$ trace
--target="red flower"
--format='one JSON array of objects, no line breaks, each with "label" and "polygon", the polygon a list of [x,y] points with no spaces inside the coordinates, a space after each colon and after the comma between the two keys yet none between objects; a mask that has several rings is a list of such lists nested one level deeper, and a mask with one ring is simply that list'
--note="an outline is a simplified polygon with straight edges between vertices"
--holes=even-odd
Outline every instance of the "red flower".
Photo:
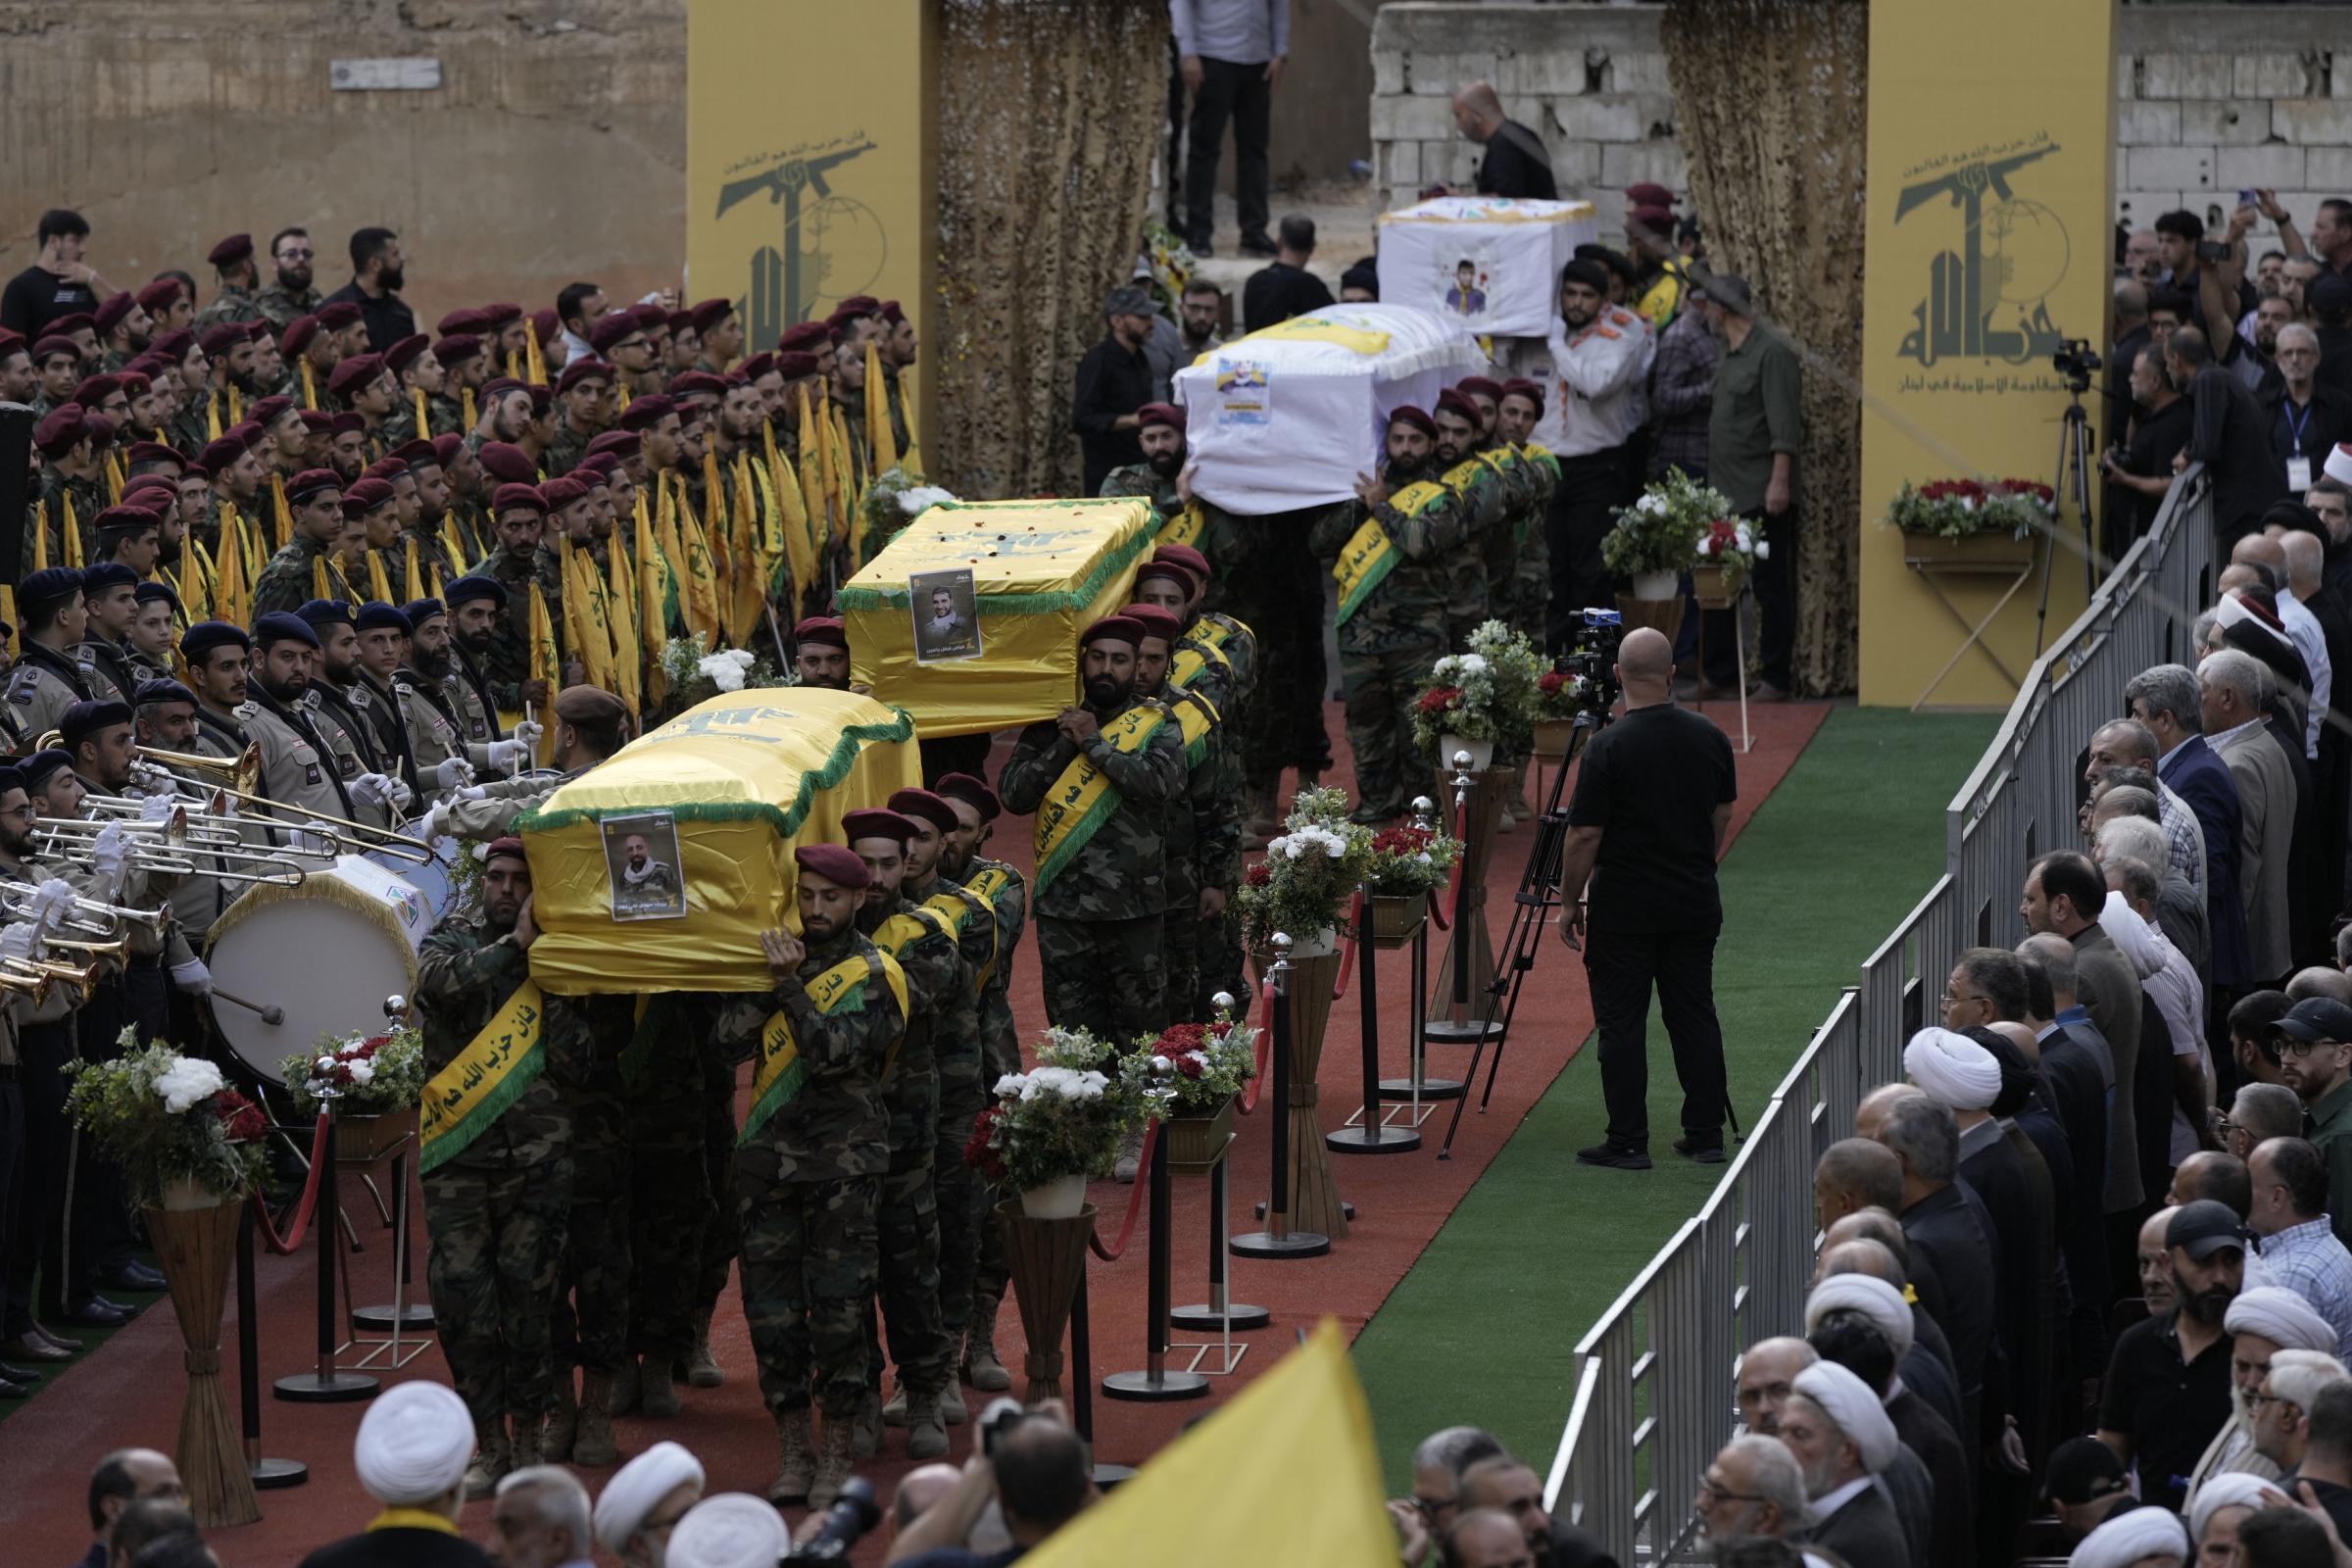
[{"label": "red flower", "polygon": [[1262,859],[1248,866],[1244,874],[1244,885],[1250,887],[1265,887],[1271,882],[1271,867]]},{"label": "red flower", "polygon": [[1415,856],[1428,850],[1434,839],[1434,831],[1401,825],[1385,829],[1375,835],[1371,847],[1376,855],[1399,858]]},{"label": "red flower", "polygon": [[1209,1033],[1219,1040],[1227,1038],[1232,1032],[1234,1025],[1231,1020],[1220,1020],[1209,1026]]},{"label": "red flower", "polygon": [[209,1102],[217,1117],[223,1125],[224,1135],[232,1142],[250,1141],[264,1136],[268,1129],[267,1118],[253,1102],[235,1091],[225,1089],[216,1093]]},{"label": "red flower", "polygon": [[1539,687],[1542,694],[1548,697],[1558,695],[1568,682],[1569,677],[1565,673],[1555,669],[1544,672],[1540,678]]},{"label": "red flower", "polygon": [[1417,710],[1424,714],[1443,713],[1457,705],[1462,696],[1462,688],[1450,686],[1432,687],[1417,700]]},{"label": "red flower", "polygon": [[972,1133],[963,1151],[963,1158],[967,1165],[979,1170],[992,1181],[1002,1181],[1005,1175],[1005,1168],[994,1146],[994,1138],[1001,1115],[998,1106],[992,1105],[980,1111],[974,1118]]},{"label": "red flower", "polygon": [[1204,1027],[1197,1023],[1181,1023],[1168,1027],[1155,1043],[1154,1053],[1174,1058],[1201,1048],[1204,1042]]},{"label": "red flower", "polygon": [[1197,1080],[1203,1076],[1205,1069],[1205,1064],[1198,1054],[1188,1054],[1174,1058],[1174,1064],[1177,1070],[1182,1076]]}]

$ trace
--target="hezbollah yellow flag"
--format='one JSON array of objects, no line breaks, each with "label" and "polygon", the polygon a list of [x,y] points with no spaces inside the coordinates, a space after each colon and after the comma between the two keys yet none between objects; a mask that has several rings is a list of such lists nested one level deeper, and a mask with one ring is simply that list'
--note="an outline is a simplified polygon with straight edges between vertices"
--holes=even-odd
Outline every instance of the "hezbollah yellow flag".
[{"label": "hezbollah yellow flag", "polygon": [[187,543],[185,563],[180,579],[180,594],[185,620],[189,624],[212,618],[213,579],[215,575],[213,561],[201,542],[191,539]]},{"label": "hezbollah yellow flag", "polygon": [[468,570],[468,556],[457,526],[454,514],[444,514],[442,525],[442,545],[449,558],[450,568],[461,575]]},{"label": "hezbollah yellow flag", "polygon": [[270,479],[275,522],[275,548],[284,550],[292,541],[293,533],[290,506],[286,495],[282,474],[273,472]]},{"label": "hezbollah yellow flag", "polygon": [[765,574],[760,558],[751,466],[746,453],[738,451],[732,470],[733,487],[728,515],[728,629],[730,640],[739,648],[751,647],[764,601]]},{"label": "hezbollah yellow flag", "polygon": [[585,681],[618,695],[612,667],[611,633],[602,613],[601,586],[592,561],[566,537],[562,539],[560,555],[564,584],[564,646],[571,657],[581,664]]},{"label": "hezbollah yellow flag", "polygon": [[690,632],[699,633],[715,645],[720,633],[718,589],[714,562],[701,521],[687,503],[681,476],[673,513],[684,575],[685,621]]},{"label": "hezbollah yellow flag", "polygon": [[49,565],[47,542],[48,522],[45,499],[35,503],[35,518],[32,547],[32,570],[46,569]]},{"label": "hezbollah yellow flag", "polygon": [[[723,585],[732,573],[728,535],[731,519],[726,511],[727,492],[722,482],[714,451],[708,444],[702,459],[705,487],[705,506],[702,519],[706,544],[711,556],[714,574]],[[718,599],[723,622],[727,596],[723,586]]]},{"label": "hezbollah yellow flag", "polygon": [[331,592],[326,558],[322,556],[314,559],[313,585],[313,598],[320,600],[332,599]]},{"label": "hezbollah yellow flag", "polygon": [[906,432],[906,449],[901,456],[901,464],[910,474],[920,476],[921,468],[913,456],[920,448],[915,413],[915,393],[909,384],[908,369],[902,369],[897,383],[900,396],[901,420]]},{"label": "hezbollah yellow flag", "polygon": [[889,414],[888,384],[883,377],[877,340],[869,338],[865,346],[864,422],[870,474],[879,475],[898,466],[895,436]]},{"label": "hezbollah yellow flag", "polygon": [[231,383],[226,392],[229,410],[229,423],[231,427],[242,423],[244,418],[241,394],[235,385]]},{"label": "hezbollah yellow flag", "polygon": [[463,426],[464,430],[470,431],[477,421],[477,417],[473,388],[469,386],[461,386],[460,397]]},{"label": "hezbollah yellow flag", "polygon": [[250,580],[246,571],[244,553],[232,513],[223,516],[215,577],[214,594],[217,618],[241,626],[247,625],[251,620]]},{"label": "hezbollah yellow flag", "polygon": [[64,565],[80,569],[85,564],[82,542],[71,493],[63,493],[65,514],[62,533],[63,540]]},{"label": "hezbollah yellow flag", "polygon": [[606,600],[610,620],[613,667],[618,684],[617,693],[635,714],[642,705],[641,656],[635,622],[637,588],[627,554],[621,547],[617,529],[609,544],[609,590]]},{"label": "hezbollah yellow flag", "polygon": [[[381,551],[370,549],[368,553],[369,591],[372,598],[382,603],[392,603],[391,587]],[[412,544],[410,556],[410,572],[414,576],[415,568],[414,549]],[[421,594],[411,594],[410,599],[421,598]]]},{"label": "hezbollah yellow flag", "polygon": [[405,576],[406,602],[414,602],[424,597],[416,539],[413,532],[405,535]]},{"label": "hezbollah yellow flag", "polygon": [[534,322],[525,333],[525,362],[528,384],[544,386],[548,383],[547,373]]},{"label": "hezbollah yellow flag", "polygon": [[[540,582],[534,574],[529,584],[526,633],[527,680],[543,683],[551,701],[563,685],[561,662],[552,620]],[[549,765],[552,760],[556,724],[544,721],[539,760],[540,765]]]},{"label": "hezbollah yellow flag", "polygon": [[1123,1568],[1190,1568],[1203,1561],[1316,1565],[1320,1568],[1396,1568],[1396,1536],[1386,1510],[1369,1411],[1334,1319],[1327,1317],[1304,1345],[1146,1463],[1133,1478],[1068,1523],[1024,1558],[1025,1568],[1071,1568],[1116,1562]]},{"label": "hezbollah yellow flag", "polygon": [[772,424],[762,424],[769,493],[775,505],[774,514],[769,517],[767,531],[771,553],[780,552],[790,566],[793,593],[803,593],[813,580],[814,553],[810,546],[805,508],[791,466],[783,461],[777,447]]},{"label": "hezbollah yellow flag", "polygon": [[411,387],[416,435],[416,439],[429,439],[431,434],[427,407],[427,396],[421,387]]},{"label": "hezbollah yellow flag", "polygon": [[670,595],[664,591],[668,567],[657,548],[643,494],[638,494],[635,507],[637,619],[643,674],[643,699],[649,709],[658,707],[667,696],[667,679],[661,662],[670,612]]},{"label": "hezbollah yellow flag", "polygon": [[316,412],[319,407],[316,386],[313,367],[307,356],[307,348],[300,362],[300,373],[303,391],[303,408]]},{"label": "hezbollah yellow flag", "polygon": [[207,421],[208,442],[221,439],[222,432],[219,397],[215,395],[208,399]]},{"label": "hezbollah yellow flag", "polygon": [[110,506],[120,504],[124,481],[122,465],[111,450],[104,461],[105,477],[108,488]]},{"label": "hezbollah yellow flag", "polygon": [[813,450],[824,499],[827,523],[832,543],[837,546],[846,538],[847,517],[843,503],[842,481],[836,466],[836,456],[831,437],[830,403],[820,395],[812,420],[804,393],[801,444],[805,455]]}]

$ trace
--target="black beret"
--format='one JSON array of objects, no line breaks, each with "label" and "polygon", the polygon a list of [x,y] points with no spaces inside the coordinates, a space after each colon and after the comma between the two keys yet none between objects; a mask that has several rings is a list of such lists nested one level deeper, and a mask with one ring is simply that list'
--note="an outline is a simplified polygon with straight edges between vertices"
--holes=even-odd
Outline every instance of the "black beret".
[{"label": "black beret", "polygon": [[135,602],[140,605],[160,602],[169,604],[177,609],[179,602],[177,596],[167,583],[152,580],[139,583],[134,594]]},{"label": "black beret", "polygon": [[194,707],[198,700],[190,688],[175,679],[154,678],[139,683],[132,700],[139,707],[169,703],[186,703]]},{"label": "black beret", "polygon": [[50,566],[28,573],[16,587],[16,599],[21,611],[27,612],[41,606],[64,602],[79,596],[82,591],[83,570],[66,566]]},{"label": "black beret", "polygon": [[413,631],[421,627],[431,619],[446,614],[446,608],[440,599],[428,597],[409,602],[401,608],[401,612],[408,621]]},{"label": "black beret", "polygon": [[353,608],[347,601],[322,599],[310,601],[300,606],[294,613],[315,629],[333,624],[356,625]]},{"label": "black beret", "polygon": [[0,796],[12,791],[25,788],[24,774],[20,767],[12,764],[0,765]]},{"label": "black beret", "polygon": [[59,721],[60,739],[69,750],[76,747],[85,739],[111,726],[131,724],[133,716],[129,706],[118,700],[76,702],[66,710]]},{"label": "black beret", "polygon": [[400,609],[382,601],[370,601],[358,608],[355,624],[361,632],[383,629],[397,630],[404,635],[412,634],[412,625]]},{"label": "black beret", "polygon": [[194,624],[183,634],[180,644],[181,653],[191,662],[197,662],[217,647],[233,645],[249,652],[253,646],[251,637],[241,628],[232,623],[220,620],[209,620]]},{"label": "black beret", "polygon": [[18,764],[25,787],[29,790],[40,790],[55,773],[71,768],[73,760],[71,754],[60,748],[48,748],[25,758]]},{"label": "black beret", "polygon": [[487,600],[502,609],[509,603],[510,595],[504,584],[486,574],[468,574],[448,581],[444,586],[443,601],[450,610],[469,602]]},{"label": "black beret", "polygon": [[254,622],[254,646],[266,650],[280,642],[291,640],[301,642],[314,649],[320,648],[320,641],[313,627],[298,614],[279,612],[263,614]]},{"label": "black beret", "polygon": [[112,562],[97,564],[84,568],[82,572],[81,590],[85,598],[93,597],[115,588],[125,586],[136,587],[141,578],[129,565]]}]

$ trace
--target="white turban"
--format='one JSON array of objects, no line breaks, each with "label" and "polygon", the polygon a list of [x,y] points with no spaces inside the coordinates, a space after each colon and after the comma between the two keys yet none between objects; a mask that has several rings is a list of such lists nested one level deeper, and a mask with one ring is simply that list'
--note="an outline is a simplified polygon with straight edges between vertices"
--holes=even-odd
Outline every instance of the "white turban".
[{"label": "white turban", "polygon": [[1929,1027],[1914,1035],[1905,1049],[1903,1060],[1907,1077],[1930,1097],[1953,1110],[1987,1110],[1999,1096],[2002,1077],[1998,1060],[1984,1048],[1964,1035],[1938,1027]]},{"label": "white turban", "polygon": [[1898,1455],[1899,1438],[1878,1396],[1857,1375],[1841,1365],[1824,1360],[1803,1369],[1792,1381],[1792,1389],[1820,1406],[1857,1449],[1865,1472],[1876,1475],[1889,1467]]},{"label": "white turban", "polygon": [[1913,1347],[1916,1331],[1913,1309],[1896,1289],[1875,1276],[1857,1273],[1841,1273],[1825,1278],[1808,1298],[1805,1313],[1806,1330],[1809,1334],[1830,1311],[1843,1309],[1859,1311],[1871,1320],[1887,1338],[1898,1361]]},{"label": "white turban", "polygon": [[[2224,628],[2249,621],[2260,623],[2260,617],[2232,591],[2222,596],[2216,604],[2215,611],[2217,624]],[[2271,629],[2266,625],[2265,630]]]},{"label": "white turban", "polygon": [[2213,1516],[2224,1508],[2235,1506],[2262,1508],[2265,1494],[2279,1491],[2277,1485],[2245,1472],[2223,1472],[2211,1476],[2197,1488],[2188,1514],[2189,1529],[2193,1540],[2201,1544]]},{"label": "white turban", "polygon": [[707,1481],[704,1467],[690,1451],[675,1442],[661,1441],[624,1466],[606,1484],[594,1507],[594,1530],[600,1544],[615,1555],[621,1554],[626,1543],[662,1499],[680,1485],[690,1484],[700,1491]]},{"label": "white turban", "polygon": [[2339,443],[2328,453],[2324,465],[2324,473],[2326,477],[2352,485],[2352,443]]},{"label": "white turban", "polygon": [[454,1490],[463,1478],[475,1448],[475,1432],[467,1405],[456,1393],[444,1385],[422,1380],[395,1384],[375,1398],[362,1419],[354,1446],[355,1470],[367,1493],[389,1507],[429,1502]]},{"label": "white turban", "polygon": [[665,1552],[669,1568],[773,1568],[790,1543],[789,1531],[775,1508],[760,1498],[742,1493],[722,1493],[704,1498],[684,1515],[673,1530]]},{"label": "white turban", "polygon": [[2279,1348],[2317,1351],[2334,1355],[2338,1341],[2337,1333],[2298,1293],[2279,1286],[2257,1286],[2241,1291],[2227,1310],[2225,1324],[2230,1333],[2247,1332],[2272,1342]]},{"label": "white turban", "polygon": [[2180,1517],[2159,1506],[2142,1506],[2113,1515],[2089,1534],[2076,1548],[2068,1560],[2070,1568],[2127,1568],[2148,1556],[2170,1556],[2184,1566],[2196,1553]]}]

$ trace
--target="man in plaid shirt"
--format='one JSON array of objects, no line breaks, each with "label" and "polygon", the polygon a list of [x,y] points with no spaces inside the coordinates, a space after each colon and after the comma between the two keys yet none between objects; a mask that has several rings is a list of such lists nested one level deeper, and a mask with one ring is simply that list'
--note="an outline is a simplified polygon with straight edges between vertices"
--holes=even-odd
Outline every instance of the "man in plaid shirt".
[{"label": "man in plaid shirt", "polygon": [[1707,473],[1708,425],[1715,374],[1721,352],[1719,342],[1700,311],[1685,311],[1678,315],[1660,336],[1650,374],[1648,393],[1652,438],[1647,476],[1654,480],[1676,466],[1692,478],[1704,481]]},{"label": "man in plaid shirt", "polygon": [[2248,1257],[2244,1284],[2284,1286],[2305,1299],[2336,1331],[2338,1357],[2352,1353],[2352,1253],[2330,1228],[2328,1164],[2315,1145],[2298,1137],[2270,1138],[2255,1149],[2248,1162],[2254,1196],[2247,1225],[2257,1239],[2260,1255]]}]

